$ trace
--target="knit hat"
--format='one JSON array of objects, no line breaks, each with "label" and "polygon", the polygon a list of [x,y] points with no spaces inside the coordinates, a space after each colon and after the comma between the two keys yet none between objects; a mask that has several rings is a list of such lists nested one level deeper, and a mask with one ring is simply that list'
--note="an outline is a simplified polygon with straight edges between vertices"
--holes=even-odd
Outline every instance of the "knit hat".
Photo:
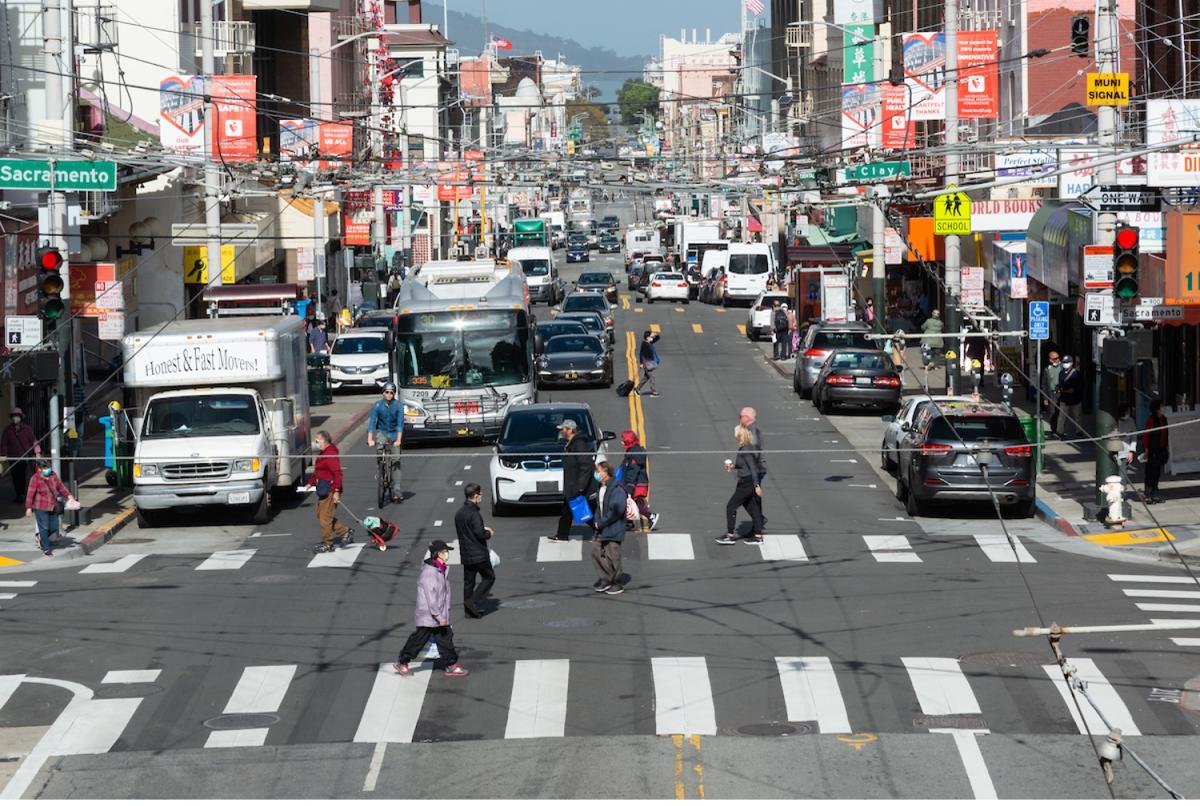
[{"label": "knit hat", "polygon": [[633,430],[626,430],[621,433],[621,439],[625,448],[628,448],[638,443],[639,439],[638,435]]}]

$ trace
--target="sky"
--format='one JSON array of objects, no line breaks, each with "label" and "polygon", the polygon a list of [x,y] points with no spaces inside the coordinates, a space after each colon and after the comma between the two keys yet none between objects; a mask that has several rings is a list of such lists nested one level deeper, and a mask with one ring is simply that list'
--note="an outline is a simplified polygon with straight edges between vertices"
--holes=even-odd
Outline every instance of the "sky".
[{"label": "sky", "polygon": [[[705,28],[711,28],[713,40],[727,32],[740,31],[740,0],[606,0],[597,3],[574,0],[449,0],[449,9],[482,17],[485,10],[488,20],[519,29],[527,29],[574,39],[584,45],[608,48],[623,56],[658,54],[660,33],[677,37],[682,27],[698,29],[698,35],[703,42]],[[762,18],[769,18],[769,1],[768,8]]]}]

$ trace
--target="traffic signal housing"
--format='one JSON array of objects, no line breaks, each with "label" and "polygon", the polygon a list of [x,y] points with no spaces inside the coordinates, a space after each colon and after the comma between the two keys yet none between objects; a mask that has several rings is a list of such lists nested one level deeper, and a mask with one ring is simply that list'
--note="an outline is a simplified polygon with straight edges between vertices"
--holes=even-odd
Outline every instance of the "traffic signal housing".
[{"label": "traffic signal housing", "polygon": [[1090,52],[1090,30],[1091,22],[1089,17],[1085,15],[1077,15],[1071,19],[1071,48],[1073,53],[1078,56],[1087,57]]},{"label": "traffic signal housing", "polygon": [[46,330],[51,330],[58,321],[63,318],[66,308],[62,295],[66,285],[61,273],[64,260],[58,247],[41,247],[37,253],[37,285],[39,301],[39,317],[44,321]]},{"label": "traffic signal housing", "polygon": [[1138,228],[1119,225],[1115,229],[1113,250],[1114,288],[1117,298],[1121,300],[1129,300],[1137,296],[1139,292],[1139,252],[1140,240]]}]

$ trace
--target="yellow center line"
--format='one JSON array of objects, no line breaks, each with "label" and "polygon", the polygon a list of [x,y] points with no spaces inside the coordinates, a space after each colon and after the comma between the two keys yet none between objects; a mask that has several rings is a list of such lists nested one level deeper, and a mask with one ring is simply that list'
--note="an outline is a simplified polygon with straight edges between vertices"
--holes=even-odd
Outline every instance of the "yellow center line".
[{"label": "yellow center line", "polygon": [[693,767],[693,771],[697,779],[697,791],[699,799],[705,799],[704,775],[703,764],[699,761],[701,745],[701,738],[699,734],[695,734],[690,737],[690,743],[694,749],[697,760]]},{"label": "yellow center line", "polygon": [[674,310],[678,313],[684,313],[684,308],[680,307],[676,307]]},{"label": "yellow center line", "polygon": [[661,331],[660,325],[652,323],[649,328],[652,333],[660,333]]},{"label": "yellow center line", "polygon": [[741,335],[746,335],[746,325],[739,323],[736,327]]},{"label": "yellow center line", "polygon": [[699,334],[703,333],[703,329],[701,324],[697,323],[693,323],[692,328],[693,332]]},{"label": "yellow center line", "polygon": [[719,313],[725,313],[726,311],[727,310],[723,307],[717,307],[713,309]]},{"label": "yellow center line", "polygon": [[686,798],[686,791],[683,779],[683,736],[679,734],[673,734],[672,739],[675,749],[674,772],[675,782],[675,797],[680,800]]},{"label": "yellow center line", "polygon": [[631,306],[629,296],[623,293],[620,297],[621,307],[625,310],[629,310]]}]

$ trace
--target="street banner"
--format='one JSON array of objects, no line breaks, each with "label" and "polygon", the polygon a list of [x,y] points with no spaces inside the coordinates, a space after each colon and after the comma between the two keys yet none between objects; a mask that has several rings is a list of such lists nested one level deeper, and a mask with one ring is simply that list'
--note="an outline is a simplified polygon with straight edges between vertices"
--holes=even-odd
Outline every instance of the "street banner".
[{"label": "street banner", "polygon": [[[211,90],[216,126],[216,156],[226,162],[254,161],[257,153],[256,106],[256,77],[251,75],[214,76]],[[160,80],[160,141],[164,149],[178,153],[201,154],[204,149],[204,109],[205,81],[202,76],[170,75]]]},{"label": "street banner", "polygon": [[882,123],[881,141],[883,149],[909,149],[915,145],[915,125],[909,114],[908,103],[908,89],[904,86],[895,86],[885,83],[881,89]]},{"label": "street banner", "polygon": [[356,191],[346,191],[343,196],[343,228],[341,239],[343,246],[371,246],[371,234],[373,219],[373,193],[369,191]]},{"label": "street banner", "polygon": [[842,81],[843,85],[853,85],[871,83],[876,80],[875,69],[875,27],[871,25],[848,25],[843,30],[843,54],[844,76]]},{"label": "street banner", "polygon": [[996,31],[960,31],[958,35],[958,58],[959,72],[958,95],[958,112],[960,119],[994,119],[998,117],[999,104],[998,40]]},{"label": "street banner", "polygon": [[319,134],[319,150],[322,157],[321,166],[322,170],[334,170],[341,166],[345,160],[337,158],[350,158],[353,153],[353,128],[351,124],[321,123]]},{"label": "street banner", "polygon": [[941,32],[905,33],[902,37],[903,73],[910,96],[910,118],[915,121],[945,120],[945,103],[943,87],[945,68],[945,34]]},{"label": "street banner", "polygon": [[[1145,141],[1148,146],[1193,138],[1200,129],[1200,99],[1182,99],[1160,100],[1146,100],[1146,124]],[[1200,184],[1200,147],[1191,146],[1147,154],[1147,185],[1154,187],[1195,187]]]},{"label": "street banner", "polygon": [[305,165],[312,159],[319,145],[319,126],[316,120],[310,119],[290,119],[280,121],[279,148],[281,162],[295,162]]},{"label": "street banner", "polygon": [[842,150],[865,147],[879,147],[880,117],[879,92],[877,85],[868,85],[842,86]]},{"label": "street banner", "polygon": [[203,98],[205,90],[203,76],[184,76],[172,75],[160,80],[160,142],[164,149],[184,153],[201,153],[204,146],[204,109]]}]

